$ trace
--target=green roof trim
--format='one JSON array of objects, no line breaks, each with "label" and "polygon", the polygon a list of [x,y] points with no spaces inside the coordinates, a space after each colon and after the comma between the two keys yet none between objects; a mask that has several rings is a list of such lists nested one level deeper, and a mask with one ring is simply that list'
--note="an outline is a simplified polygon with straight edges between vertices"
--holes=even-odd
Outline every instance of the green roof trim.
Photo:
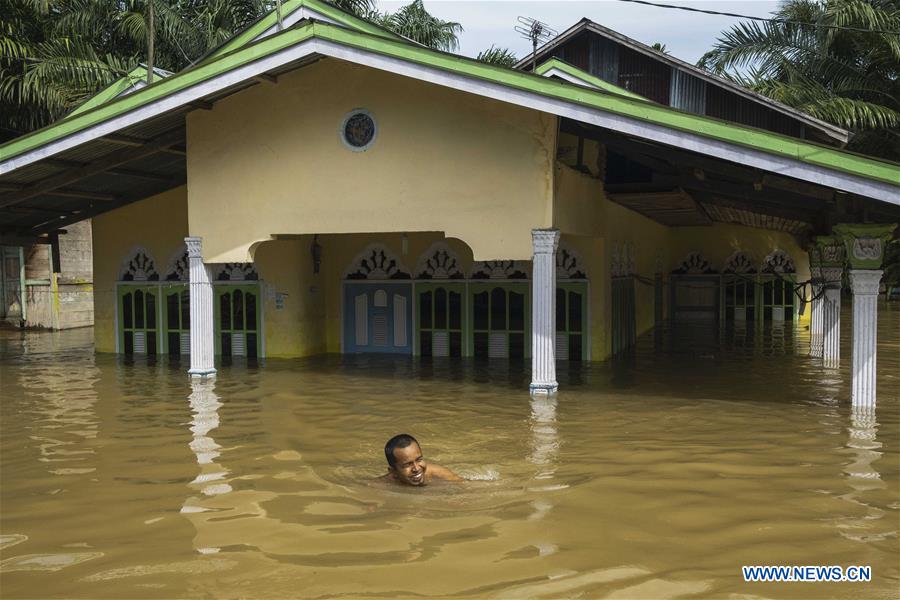
[{"label": "green roof trim", "polygon": [[[347,27],[369,34],[387,38],[401,40],[400,36],[320,0],[288,0],[282,3],[282,17],[286,17],[302,7],[306,7],[319,13]],[[202,60],[203,62],[230,52],[240,48],[251,42],[260,35],[277,24],[278,18],[274,9],[252,25],[226,42]]]},{"label": "green roof trim", "polygon": [[610,83],[558,58],[554,57],[537,66],[534,70],[536,74],[544,76],[549,71],[555,68],[575,78],[579,79],[588,85],[610,93],[631,98],[643,100],[649,102],[646,98],[623,88]]},{"label": "green roof trim", "polygon": [[89,98],[69,113],[63,118],[69,118],[73,116],[95,108],[115,98],[139,82],[146,79],[147,75],[147,68],[143,65],[138,65],[122,77]]},{"label": "green roof trim", "polygon": [[884,162],[777,134],[680,111],[644,100],[609,93],[433,50],[403,41],[394,41],[322,22],[302,21],[295,26],[227,54],[209,60],[129,94],[0,146],[0,159],[6,160],[128,112],[219,75],[315,37],[322,40],[481,80],[669,128],[795,160],[872,180],[900,186],[900,165]]}]

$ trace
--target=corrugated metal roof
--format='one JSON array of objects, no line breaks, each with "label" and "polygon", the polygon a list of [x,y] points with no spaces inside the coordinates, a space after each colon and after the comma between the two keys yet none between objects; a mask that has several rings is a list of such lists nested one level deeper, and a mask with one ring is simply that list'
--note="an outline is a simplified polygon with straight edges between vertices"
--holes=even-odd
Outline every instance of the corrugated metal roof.
[{"label": "corrugated metal roof", "polygon": [[[846,130],[811,116],[803,112],[724,79],[670,55],[656,50],[640,42],[585,18],[580,21],[537,50],[537,62],[542,62],[560,46],[588,31],[615,41],[627,48],[645,55],[657,61],[691,74],[715,87],[722,88],[753,102],[761,104],[790,117],[801,121],[806,125],[841,143],[847,143],[851,134]],[[527,69],[531,63],[530,55],[514,65],[515,69]]]}]

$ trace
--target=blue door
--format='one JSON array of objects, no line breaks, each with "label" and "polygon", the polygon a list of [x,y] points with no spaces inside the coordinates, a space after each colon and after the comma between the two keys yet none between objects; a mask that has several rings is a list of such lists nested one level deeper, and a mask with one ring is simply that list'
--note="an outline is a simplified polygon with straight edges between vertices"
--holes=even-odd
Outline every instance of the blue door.
[{"label": "blue door", "polygon": [[349,353],[389,353],[412,354],[412,285],[408,283],[376,282],[366,283],[346,283],[344,289],[344,352]]}]

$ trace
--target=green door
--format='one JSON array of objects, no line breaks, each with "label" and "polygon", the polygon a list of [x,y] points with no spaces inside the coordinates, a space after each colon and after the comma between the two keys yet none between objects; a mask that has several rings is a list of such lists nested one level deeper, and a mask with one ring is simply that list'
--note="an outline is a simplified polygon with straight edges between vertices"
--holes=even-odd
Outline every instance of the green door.
[{"label": "green door", "polygon": [[157,355],[158,308],[159,286],[127,285],[119,285],[119,351],[126,355]]},{"label": "green door", "polygon": [[635,296],[634,279],[630,276],[612,278],[611,283],[611,348],[614,356],[635,345],[636,339]]},{"label": "green door", "polygon": [[769,322],[776,323],[792,322],[796,321],[794,285],[794,275],[777,275],[763,274],[759,276],[759,295],[760,299],[758,303],[759,309],[758,316],[761,323]]},{"label": "green door", "polygon": [[261,337],[259,333],[260,312],[259,299],[259,283],[221,285],[214,285],[215,295],[216,354],[226,357],[243,356],[249,358],[257,358],[261,353]]},{"label": "green door", "polygon": [[469,311],[472,333],[469,350],[470,355],[479,358],[509,358],[518,359],[530,357],[530,310],[528,289],[529,283],[479,283],[469,283]]},{"label": "green door", "polygon": [[172,356],[189,356],[190,352],[190,296],[188,284],[163,284],[162,289],[165,306],[164,334],[163,339],[165,352]]},{"label": "green door", "polygon": [[577,361],[586,360],[588,343],[587,328],[587,284],[583,282],[576,283],[558,283],[556,290],[556,360],[564,360]]},{"label": "green door", "polygon": [[756,320],[756,287],[756,274],[727,274],[722,276],[722,283],[721,288],[723,296],[720,303],[722,310],[720,317],[722,323],[741,325]]},{"label": "green door", "polygon": [[465,321],[465,283],[446,283],[416,284],[417,328],[416,350],[422,357],[462,357],[465,349],[464,325]]}]

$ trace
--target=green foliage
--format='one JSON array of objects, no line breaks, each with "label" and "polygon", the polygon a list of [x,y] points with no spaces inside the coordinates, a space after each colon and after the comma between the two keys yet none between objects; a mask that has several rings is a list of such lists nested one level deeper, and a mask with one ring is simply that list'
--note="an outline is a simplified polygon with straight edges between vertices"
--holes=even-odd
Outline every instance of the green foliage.
[{"label": "green foliage", "polygon": [[665,54],[669,54],[669,52],[665,44],[658,42],[654,42],[656,43],[652,44],[651,48],[657,51]]},{"label": "green foliage", "polygon": [[476,58],[480,61],[501,66],[512,67],[518,60],[516,56],[507,48],[495,47],[493,44],[489,49],[479,52]]},{"label": "green foliage", "polygon": [[381,13],[376,10],[371,10],[361,16],[404,37],[433,49],[451,52],[458,49],[458,34],[463,31],[462,25],[456,22],[442,20],[430,14],[425,8],[422,0],[415,0],[393,13]]},{"label": "green foliage", "polygon": [[[117,80],[142,62],[173,72],[181,70],[223,43],[276,6],[275,0],[0,0],[0,142],[47,125],[60,118],[94,94]],[[458,48],[459,23],[441,20],[428,13],[421,0],[415,0],[393,13],[378,13],[375,0],[330,0],[339,8],[367,19],[414,41],[438,50],[453,51]],[[497,49],[497,59],[513,58],[511,53]]]},{"label": "green foliage", "polygon": [[[702,57],[697,65],[820,119],[850,130],[854,134],[848,149],[900,162],[900,32],[900,3],[896,0],[787,0],[774,15],[777,19],[795,22],[743,22],[724,32],[711,50]],[[859,31],[836,29],[838,26],[865,30]],[[829,25],[833,27],[811,26],[807,24]]]},{"label": "green foliage", "polygon": [[[0,0],[0,140],[11,138],[46,125],[62,116],[92,95],[118,79],[140,63],[148,61],[148,42],[153,39],[153,65],[171,71],[180,70],[248,25],[269,9],[272,0]],[[152,33],[149,27],[148,10],[152,6],[154,13]]]}]

